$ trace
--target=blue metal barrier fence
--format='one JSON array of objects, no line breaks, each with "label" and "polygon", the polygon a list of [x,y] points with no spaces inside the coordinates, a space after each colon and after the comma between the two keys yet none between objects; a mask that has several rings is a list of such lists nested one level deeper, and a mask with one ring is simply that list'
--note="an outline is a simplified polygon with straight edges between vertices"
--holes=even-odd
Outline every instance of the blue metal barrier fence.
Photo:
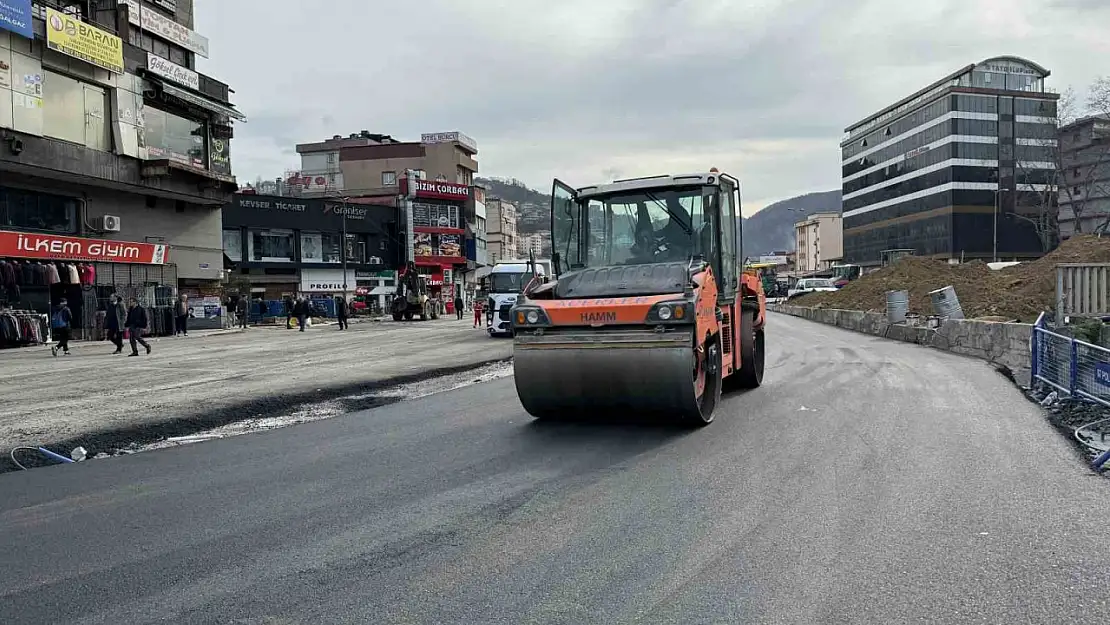
[{"label": "blue metal barrier fence", "polygon": [[1089,400],[1110,407],[1110,349],[1105,348],[1053,332],[1047,328],[1043,312],[1034,325],[1031,337],[1031,362],[1032,378],[1048,385],[1069,397]]}]

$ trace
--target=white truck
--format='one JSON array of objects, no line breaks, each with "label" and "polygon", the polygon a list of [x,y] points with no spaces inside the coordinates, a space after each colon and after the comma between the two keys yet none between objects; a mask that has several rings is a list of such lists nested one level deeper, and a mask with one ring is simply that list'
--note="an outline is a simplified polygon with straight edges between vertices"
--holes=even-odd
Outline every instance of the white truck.
[{"label": "white truck", "polygon": [[487,331],[490,336],[512,336],[512,328],[510,311],[523,289],[537,273],[543,280],[550,275],[550,261],[538,259],[535,262],[535,273],[529,260],[517,260],[503,261],[495,264],[488,277],[488,296],[486,304],[486,319]]}]

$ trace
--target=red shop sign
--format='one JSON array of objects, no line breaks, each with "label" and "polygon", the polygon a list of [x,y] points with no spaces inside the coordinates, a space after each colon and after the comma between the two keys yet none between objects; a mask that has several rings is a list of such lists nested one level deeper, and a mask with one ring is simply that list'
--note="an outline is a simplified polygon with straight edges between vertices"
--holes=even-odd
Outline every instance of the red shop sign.
[{"label": "red shop sign", "polygon": [[168,261],[169,246],[161,244],[106,240],[43,234],[0,231],[0,257],[112,262],[142,264],[164,264]]},{"label": "red shop sign", "polygon": [[452,200],[468,200],[471,188],[467,185],[442,181],[420,180],[421,179],[411,180],[403,176],[400,180],[400,193],[405,196],[408,192],[408,184],[416,184],[415,196],[419,198],[434,198]]}]

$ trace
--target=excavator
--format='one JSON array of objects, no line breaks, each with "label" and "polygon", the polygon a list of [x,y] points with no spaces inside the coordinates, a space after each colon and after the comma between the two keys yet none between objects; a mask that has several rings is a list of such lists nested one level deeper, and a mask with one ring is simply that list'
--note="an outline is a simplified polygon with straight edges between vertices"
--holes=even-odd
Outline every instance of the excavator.
[{"label": "excavator", "polygon": [[711,423],[724,392],[761,386],[764,371],[766,299],[759,276],[742,270],[740,180],[712,168],[708,172],[621,180],[575,189],[556,179],[551,198],[553,279],[534,279],[511,310],[514,335],[514,369],[517,394],[527,413],[542,421],[592,413],[617,413],[673,419],[698,428]]},{"label": "excavator", "polygon": [[410,321],[415,316],[419,316],[421,320],[437,319],[439,310],[434,301],[430,299],[425,278],[419,275],[414,263],[410,261],[406,265],[403,271],[399,272],[397,287],[395,294],[390,306],[392,317],[395,321]]}]

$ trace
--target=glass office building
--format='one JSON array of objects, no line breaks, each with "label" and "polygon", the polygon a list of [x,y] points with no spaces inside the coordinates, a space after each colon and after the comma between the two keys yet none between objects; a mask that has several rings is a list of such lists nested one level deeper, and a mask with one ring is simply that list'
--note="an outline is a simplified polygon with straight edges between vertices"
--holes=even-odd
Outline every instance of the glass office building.
[{"label": "glass office building", "polygon": [[866,264],[879,263],[883,250],[912,249],[919,255],[961,260],[1001,258],[1030,258],[1044,254],[1037,228],[1026,218],[1039,216],[1054,179],[1058,95],[1044,90],[1049,71],[1032,62],[1014,57],[996,57],[964,68],[847,128],[847,136],[842,143],[843,237],[845,261]]}]

